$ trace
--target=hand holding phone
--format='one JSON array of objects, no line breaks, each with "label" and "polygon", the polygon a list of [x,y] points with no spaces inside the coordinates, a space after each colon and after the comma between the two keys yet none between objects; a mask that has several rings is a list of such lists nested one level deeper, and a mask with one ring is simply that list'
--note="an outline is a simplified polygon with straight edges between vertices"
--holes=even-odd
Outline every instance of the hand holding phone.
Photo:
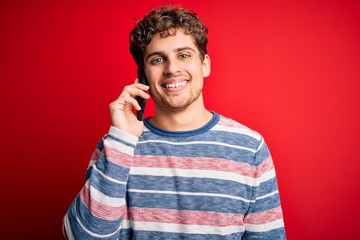
[{"label": "hand holding phone", "polygon": [[[140,121],[144,120],[143,119],[146,102],[146,99],[143,98],[138,96],[136,99],[138,102],[141,108],[140,110],[136,112],[137,119]],[[143,69],[139,68],[138,67],[137,73],[139,81],[139,83],[146,85],[148,85],[148,82],[145,74]]]}]

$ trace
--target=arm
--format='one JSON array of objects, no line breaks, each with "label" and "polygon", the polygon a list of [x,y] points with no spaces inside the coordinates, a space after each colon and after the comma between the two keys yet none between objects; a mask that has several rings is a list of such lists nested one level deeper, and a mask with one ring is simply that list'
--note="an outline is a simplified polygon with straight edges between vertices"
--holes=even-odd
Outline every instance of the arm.
[{"label": "arm", "polygon": [[143,91],[148,90],[148,86],[136,83],[125,87],[122,93],[115,101],[110,104],[110,110],[112,126],[109,132],[97,146],[90,162],[85,179],[85,184],[69,208],[63,222],[64,235],[69,239],[116,239],[121,228],[122,219],[126,209],[125,201],[127,181],[134,152],[135,147],[144,127],[143,122],[138,120],[132,110],[133,106],[138,111],[140,107],[135,99],[138,96],[148,99],[149,95]]},{"label": "arm", "polygon": [[249,209],[244,219],[245,227],[245,232],[243,238],[247,240],[259,239],[263,240],[286,239],[282,212],[276,176],[274,165],[269,151],[263,139],[262,138],[256,153],[255,157],[256,171],[254,176],[259,186],[253,188],[253,192]]},{"label": "arm", "polygon": [[87,171],[85,182],[83,187],[69,208],[64,220],[64,230],[69,239],[115,239],[121,227],[121,221],[125,211],[125,203],[126,185],[131,163],[131,159],[133,155],[135,146],[138,138],[111,126],[109,133],[98,145],[95,150]]}]

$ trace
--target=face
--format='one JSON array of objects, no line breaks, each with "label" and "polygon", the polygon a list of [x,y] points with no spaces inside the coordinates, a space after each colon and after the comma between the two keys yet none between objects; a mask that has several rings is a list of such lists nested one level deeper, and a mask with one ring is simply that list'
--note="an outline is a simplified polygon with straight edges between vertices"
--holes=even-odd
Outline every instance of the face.
[{"label": "face", "polygon": [[182,111],[191,105],[196,107],[196,105],[202,106],[202,98],[203,78],[210,74],[210,60],[208,55],[205,55],[204,60],[201,59],[199,52],[192,37],[184,33],[183,29],[176,29],[176,34],[165,38],[161,38],[159,33],[154,36],[145,51],[144,57],[145,67],[145,72],[149,82],[150,88],[150,93],[154,101],[157,110],[170,111]]}]

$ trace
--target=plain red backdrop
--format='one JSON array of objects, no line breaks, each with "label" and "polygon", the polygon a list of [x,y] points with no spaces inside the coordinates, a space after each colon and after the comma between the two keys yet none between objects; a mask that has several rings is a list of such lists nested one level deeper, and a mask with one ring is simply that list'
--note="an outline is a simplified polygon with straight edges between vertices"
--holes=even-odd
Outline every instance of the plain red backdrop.
[{"label": "plain red backdrop", "polygon": [[[212,73],[205,83],[205,100],[208,108],[235,119],[263,134],[271,150],[276,166],[288,239],[357,239],[360,209],[358,202],[360,198],[359,178],[360,162],[359,145],[360,123],[359,109],[360,79],[360,1],[323,0],[311,1],[225,0],[219,1],[203,0],[173,1],[197,12],[209,28],[209,52],[212,63]],[[135,22],[151,9],[169,2],[164,0],[152,1],[133,1],[1,1],[0,10],[1,148],[1,239],[62,239],[61,222],[67,208],[81,187],[89,158],[97,142],[110,126],[108,104],[118,96],[125,85],[133,82],[136,75],[136,67],[128,50],[128,34]],[[153,115],[153,105],[149,102],[146,114]]]}]

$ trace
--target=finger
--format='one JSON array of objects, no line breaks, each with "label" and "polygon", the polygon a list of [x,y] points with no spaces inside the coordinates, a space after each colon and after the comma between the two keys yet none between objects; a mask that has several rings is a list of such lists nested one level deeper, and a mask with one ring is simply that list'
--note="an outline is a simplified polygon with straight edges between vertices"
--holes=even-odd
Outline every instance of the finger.
[{"label": "finger", "polygon": [[122,111],[126,110],[125,109],[126,102],[124,98],[120,98],[111,103],[109,107],[111,112],[114,112],[118,110]]},{"label": "finger", "polygon": [[133,85],[133,86],[142,90],[145,91],[149,90],[150,87],[147,85],[140,83],[136,83],[134,84]]},{"label": "finger", "polygon": [[130,110],[132,106],[133,107],[137,110],[137,111],[141,109],[141,108],[139,104],[135,98],[128,96],[124,98],[124,99],[126,103],[127,104],[129,105],[126,105],[130,107]]},{"label": "finger", "polygon": [[125,96],[120,98],[119,98],[115,101],[110,104],[110,108],[111,112],[122,111],[131,111],[132,107],[139,108],[139,104],[137,103],[136,99],[135,99],[130,96]]},{"label": "finger", "polygon": [[147,92],[143,91],[139,91],[138,93],[137,91],[137,97],[140,97],[144,99],[149,99],[150,97],[150,96]]},{"label": "finger", "polygon": [[136,95],[135,92],[139,90],[145,91],[149,90],[150,87],[147,85],[146,85],[139,83],[134,83],[136,84],[129,85],[124,87],[123,91],[120,96],[123,95],[128,95],[126,94],[130,93],[130,95]]},{"label": "finger", "polygon": [[150,95],[145,92],[146,91],[150,88],[149,87],[145,85],[141,84],[138,84],[143,86],[141,86],[127,87],[119,97],[120,98],[126,97],[130,96],[135,98],[138,97],[138,96],[143,98],[146,99],[150,98]]}]

